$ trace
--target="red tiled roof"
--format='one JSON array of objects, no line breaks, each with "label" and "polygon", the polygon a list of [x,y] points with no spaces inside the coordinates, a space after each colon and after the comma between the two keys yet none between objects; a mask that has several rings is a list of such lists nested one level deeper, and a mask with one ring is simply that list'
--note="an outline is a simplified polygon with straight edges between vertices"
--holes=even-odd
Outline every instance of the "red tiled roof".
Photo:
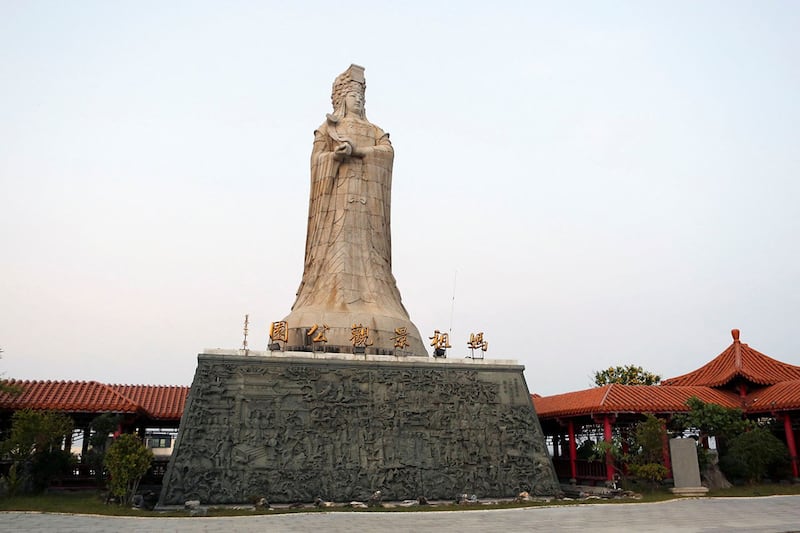
[{"label": "red tiled roof", "polygon": [[537,414],[541,418],[627,412],[638,413],[676,412],[689,410],[686,401],[694,395],[705,402],[737,408],[741,407],[740,401],[735,393],[699,386],[655,386],[610,384],[600,387],[539,398],[532,397]]},{"label": "red tiled roof", "polygon": [[728,348],[710,362],[695,371],[673,378],[662,381],[662,385],[677,386],[698,385],[716,387],[727,384],[736,377],[741,377],[753,383],[763,385],[770,385],[789,380],[800,380],[800,367],[781,362],[771,358],[751,348],[739,340],[739,330],[732,330],[733,342]]},{"label": "red tiled roof", "polygon": [[108,385],[93,381],[36,381],[6,380],[5,384],[21,390],[21,394],[0,393],[0,410],[11,410],[28,409],[92,413],[112,412],[117,413],[142,413],[155,420],[179,420],[182,414],[190,387],[182,386],[122,385]]},{"label": "red tiled roof", "polygon": [[25,381],[11,379],[3,383],[20,390],[20,394],[0,393],[0,409],[16,410],[28,408],[32,409],[98,413],[103,412],[134,413],[141,409],[137,404],[104,384],[93,381]]},{"label": "red tiled roof", "polygon": [[150,417],[154,419],[165,419],[172,420],[179,419],[182,415],[190,387],[182,386],[123,385],[112,384],[111,388],[144,408]]},{"label": "red tiled roof", "polygon": [[794,380],[792,381],[784,381],[760,390],[754,391],[747,396],[747,412],[753,413],[757,413],[786,410],[800,409],[800,380]]}]

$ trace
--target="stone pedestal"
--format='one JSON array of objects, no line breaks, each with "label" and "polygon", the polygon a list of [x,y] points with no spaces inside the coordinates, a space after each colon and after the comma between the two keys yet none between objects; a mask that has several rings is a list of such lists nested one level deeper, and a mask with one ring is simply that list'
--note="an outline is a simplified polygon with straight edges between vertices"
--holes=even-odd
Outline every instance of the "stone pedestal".
[{"label": "stone pedestal", "polygon": [[523,376],[523,367],[510,361],[430,359],[385,356],[292,352],[241,352],[216,350],[201,354],[160,498],[160,505],[176,505],[196,499],[205,504],[245,503],[262,496],[271,502],[310,501],[317,497],[334,501],[363,500],[378,489],[386,500],[417,499],[451,499],[464,493],[487,497],[513,497],[523,490],[535,495],[556,495],[560,489]]}]

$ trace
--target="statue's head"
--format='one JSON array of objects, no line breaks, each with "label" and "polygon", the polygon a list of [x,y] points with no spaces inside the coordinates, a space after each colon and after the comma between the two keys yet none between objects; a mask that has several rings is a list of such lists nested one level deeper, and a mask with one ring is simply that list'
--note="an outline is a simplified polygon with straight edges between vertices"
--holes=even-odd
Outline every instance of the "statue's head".
[{"label": "statue's head", "polygon": [[333,115],[336,119],[344,117],[348,111],[354,112],[361,118],[366,120],[366,116],[364,108],[366,83],[364,77],[364,67],[352,64],[349,68],[335,79],[332,91]]}]

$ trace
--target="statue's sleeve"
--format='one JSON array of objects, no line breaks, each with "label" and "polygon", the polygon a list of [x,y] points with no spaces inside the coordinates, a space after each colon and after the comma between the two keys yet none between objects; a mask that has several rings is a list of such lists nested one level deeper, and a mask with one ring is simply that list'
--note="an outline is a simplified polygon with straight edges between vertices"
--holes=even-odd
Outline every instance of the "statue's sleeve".
[{"label": "statue's sleeve", "polygon": [[333,142],[327,130],[327,124],[324,124],[314,132],[314,142],[311,157],[311,175],[307,239],[305,256],[307,260],[311,257],[310,248],[319,238],[321,230],[324,226],[323,218],[327,210],[326,204],[331,198],[339,163],[334,157],[333,148]]},{"label": "statue's sleeve", "polygon": [[381,169],[387,174],[388,180],[390,180],[392,171],[394,152],[392,145],[389,139],[389,134],[385,132],[376,126],[374,126],[376,143],[368,159],[372,159],[371,163]]},{"label": "statue's sleeve", "polygon": [[389,139],[389,134],[376,126],[375,129],[376,137],[376,142],[375,151],[383,161],[387,161],[386,157],[387,155],[390,166],[393,161],[393,148]]},{"label": "statue's sleeve", "polygon": [[379,255],[384,258],[391,268],[391,234],[390,230],[391,208],[391,193],[394,151],[388,134],[375,125],[375,146],[365,160],[372,174],[372,180],[380,184],[382,200],[380,206],[376,206],[378,218],[381,222],[377,227],[373,227],[373,231],[380,234],[381,238],[373,241],[381,243],[377,248],[379,248]]}]

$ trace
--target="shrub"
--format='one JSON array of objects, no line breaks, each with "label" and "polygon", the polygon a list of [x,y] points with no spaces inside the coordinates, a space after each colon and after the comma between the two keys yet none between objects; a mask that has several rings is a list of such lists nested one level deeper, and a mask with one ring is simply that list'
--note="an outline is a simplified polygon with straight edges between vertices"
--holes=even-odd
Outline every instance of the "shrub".
[{"label": "shrub", "polygon": [[629,474],[635,478],[650,482],[655,486],[665,479],[669,471],[664,465],[657,463],[647,463],[643,464],[628,464]]},{"label": "shrub", "polygon": [[76,463],[76,457],[67,451],[59,449],[53,449],[40,452],[34,455],[31,461],[30,473],[33,491],[37,492],[41,492],[48,488],[52,483],[57,481],[67,474]]},{"label": "shrub", "polygon": [[590,439],[584,441],[577,447],[576,452],[577,458],[581,460],[592,460],[594,455],[594,449],[595,443]]},{"label": "shrub", "polygon": [[637,424],[634,431],[629,453],[625,457],[628,469],[628,474],[632,477],[649,483],[654,487],[667,477],[669,470],[662,464],[664,456],[664,443],[666,439],[666,429],[663,421],[651,414],[646,414],[645,419]]},{"label": "shrub", "polygon": [[105,456],[105,464],[110,475],[109,488],[112,494],[120,498],[120,504],[130,505],[135,494],[141,479],[147,471],[153,459],[153,454],[136,436],[129,434],[123,434],[110,445]]},{"label": "shrub", "polygon": [[646,414],[645,419],[636,425],[631,453],[635,455],[631,458],[632,462],[642,465],[647,464],[657,464],[663,462],[664,452],[664,445],[666,438],[666,432],[663,421],[651,414]]},{"label": "shrub", "polygon": [[756,428],[730,439],[727,452],[720,460],[720,468],[730,478],[742,479],[752,484],[758,482],[769,474],[775,474],[788,465],[788,451],[784,443],[767,430],[762,428]]}]

